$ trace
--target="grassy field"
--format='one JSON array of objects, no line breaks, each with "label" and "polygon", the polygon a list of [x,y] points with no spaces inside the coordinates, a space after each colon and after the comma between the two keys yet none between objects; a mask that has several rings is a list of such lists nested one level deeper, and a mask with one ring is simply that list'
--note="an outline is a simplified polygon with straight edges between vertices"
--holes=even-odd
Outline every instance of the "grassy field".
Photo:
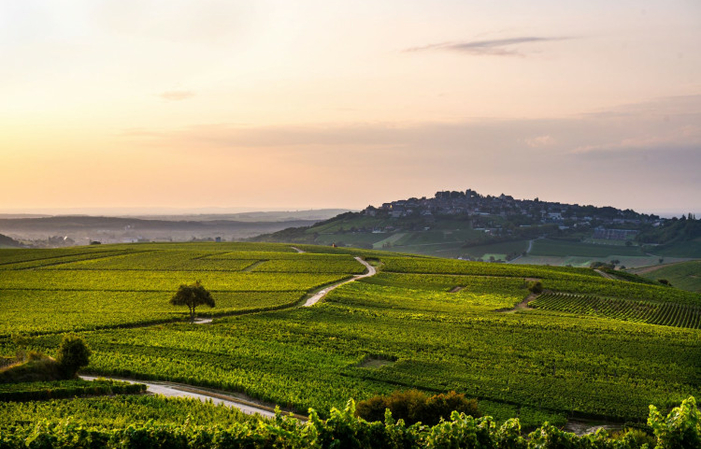
[{"label": "grassy field", "polygon": [[[701,293],[701,261],[692,261],[667,265],[662,265],[652,270],[647,269],[639,270],[641,276],[651,280],[666,279],[672,283],[672,285],[678,288],[694,292]],[[632,270],[633,274],[638,271]]]},{"label": "grassy field", "polygon": [[674,257],[701,258],[701,239],[696,239],[694,240],[675,243],[652,248],[650,251],[661,256]]},{"label": "grassy field", "polygon": [[462,249],[463,253],[474,258],[483,258],[487,254],[520,254],[526,251],[528,247],[528,241],[524,240],[507,242],[467,247]]},{"label": "grassy field", "polygon": [[[480,263],[406,256],[385,252],[298,245],[308,253],[298,254],[287,245],[209,244],[120,245],[66,250],[0,252],[3,281],[0,298],[4,319],[0,325],[0,356],[11,356],[18,349],[8,335],[19,332],[32,335],[29,348],[53,353],[64,331],[77,331],[94,351],[88,370],[97,374],[168,380],[238,392],[302,412],[312,406],[325,415],[331,407],[343,407],[350,397],[360,400],[413,387],[431,393],[455,390],[479,399],[482,411],[502,420],[518,415],[526,426],[534,426],[545,420],[562,424],[570,415],[625,420],[645,420],[648,403],[668,409],[690,395],[698,395],[701,383],[698,372],[701,355],[698,346],[701,331],[688,325],[701,304],[701,295],[669,288],[604,279],[590,269]],[[179,284],[199,279],[211,289],[218,306],[204,313],[239,314],[217,318],[211,325],[192,325],[183,321],[187,311],[174,309],[166,303]],[[305,293],[363,270],[353,257],[363,254],[383,269],[378,275],[334,289],[322,302],[308,309],[294,306]],[[590,295],[611,306],[613,300],[658,305],[654,324],[631,321],[623,312],[591,314],[580,298]],[[568,308],[512,309],[529,295],[527,280],[539,278],[548,290],[581,295]],[[389,361],[381,364],[363,364],[369,358]],[[277,308],[263,313],[245,313]]]},{"label": "grassy field", "polygon": [[534,241],[534,244],[530,254],[534,256],[573,256],[596,257],[633,256],[643,256],[645,255],[641,248],[636,246],[630,246],[590,244],[579,242],[574,242],[546,239],[539,239]]}]

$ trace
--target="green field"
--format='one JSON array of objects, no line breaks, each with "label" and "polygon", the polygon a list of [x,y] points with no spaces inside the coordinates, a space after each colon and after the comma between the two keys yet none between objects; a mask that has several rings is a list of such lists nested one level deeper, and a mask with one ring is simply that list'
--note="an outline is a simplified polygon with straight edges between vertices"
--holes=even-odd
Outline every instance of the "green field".
[{"label": "green field", "polygon": [[652,248],[650,251],[661,256],[672,257],[701,258],[701,239],[698,238],[693,240],[674,243],[666,245],[662,245]]},{"label": "green field", "polygon": [[641,248],[636,246],[604,245],[589,243],[575,242],[545,239],[539,239],[534,241],[533,248],[529,254],[536,256],[573,256],[596,257],[631,256],[643,256],[645,255]]},{"label": "green field", "polygon": [[688,262],[665,265],[651,271],[646,270],[641,271],[640,275],[650,280],[667,279],[675,287],[685,290],[694,292],[701,293],[701,261],[691,261]]},{"label": "green field", "polygon": [[89,247],[66,250],[3,250],[0,254],[0,269],[3,281],[0,296],[4,319],[0,323],[0,336],[14,332],[37,333],[71,331],[181,320],[186,315],[185,311],[170,306],[168,302],[178,285],[199,280],[216,296],[217,308],[200,311],[208,315],[218,315],[277,308],[296,304],[307,292],[361,272],[366,269],[348,254],[299,254],[286,245],[251,244],[198,244],[190,246],[162,244],[154,245],[110,246],[110,250],[90,251]]},{"label": "green field", "polygon": [[484,256],[488,254],[496,253],[497,254],[517,254],[519,255],[527,250],[528,246],[528,241],[524,240],[520,240],[518,241],[497,243],[486,245],[482,245],[466,247],[462,249],[463,254],[479,259],[481,258],[486,260]]},{"label": "green field", "polygon": [[[412,387],[432,393],[454,390],[479,399],[482,410],[501,421],[517,415],[527,427],[546,421],[562,424],[571,416],[644,421],[650,403],[666,409],[701,390],[698,316],[701,295],[672,288],[605,279],[590,269],[482,263],[399,255],[395,253],[299,245],[306,253],[300,255],[287,245],[211,244],[120,245],[52,251],[0,250],[2,321],[0,325],[0,356],[10,357],[18,348],[8,336],[17,332],[30,335],[30,349],[53,353],[65,331],[78,332],[94,351],[88,369],[91,373],[154,380],[168,380],[242,393],[304,413],[311,406],[327,417],[331,407],[342,408],[350,397],[359,400]],[[211,291],[218,307],[197,311],[221,316],[210,325],[195,325],[185,322],[186,311],[167,304],[179,284],[199,279]],[[322,302],[308,308],[298,307],[299,299],[317,288],[362,272],[364,267],[353,259],[354,254],[369,258],[382,269],[377,275],[336,288]],[[560,307],[513,308],[528,296],[527,281],[540,278],[548,291],[572,293],[576,300]],[[635,319],[631,310],[645,311],[656,305],[656,318]],[[364,363],[376,359],[389,361],[381,364]],[[632,305],[628,309],[616,308],[618,303]]]},{"label": "green field", "polygon": [[170,398],[159,396],[119,396],[115,398],[104,397],[73,399],[61,399],[42,402],[0,402],[0,431],[10,428],[17,432],[21,429],[34,430],[36,417],[40,416],[48,421],[64,423],[67,418],[82,425],[96,429],[122,428],[149,423],[155,425],[181,425],[188,421],[191,426],[216,424],[220,426],[224,426],[251,421],[255,419],[243,414],[238,409],[204,403],[194,399]]}]

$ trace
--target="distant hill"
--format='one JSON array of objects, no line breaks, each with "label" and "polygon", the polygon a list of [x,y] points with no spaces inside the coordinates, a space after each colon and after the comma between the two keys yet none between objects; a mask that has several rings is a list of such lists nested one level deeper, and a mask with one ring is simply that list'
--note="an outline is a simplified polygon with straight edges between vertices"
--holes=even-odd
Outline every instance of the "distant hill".
[{"label": "distant hill", "polygon": [[[586,266],[593,262],[616,260],[619,265],[638,266],[658,263],[654,246],[665,242],[669,245],[692,241],[701,227],[701,222],[690,216],[680,220],[663,219],[656,215],[638,213],[632,210],[544,201],[538,199],[524,200],[503,194],[499,196],[482,195],[471,189],[463,191],[441,191],[430,197],[403,199],[369,207],[359,212],[348,212],[307,227],[292,227],[273,233],[256,237],[254,241],[321,244],[373,249],[390,249],[394,251],[475,260]],[[701,242],[699,247],[680,252],[678,248],[670,247],[666,257],[701,257]],[[674,224],[674,220],[685,221],[684,225]]]},{"label": "distant hill", "polygon": [[0,234],[0,247],[22,247],[21,243],[16,240],[2,234]]},{"label": "distant hill", "polygon": [[80,215],[19,218],[0,218],[0,231],[13,237],[35,242],[34,246],[69,246],[77,244],[86,244],[91,241],[99,241],[103,243],[123,243],[143,241],[181,241],[221,239],[227,241],[245,239],[263,233],[272,233],[288,227],[301,227],[310,226],[339,210],[331,211],[313,211],[234,214],[240,220],[232,220],[229,215],[179,216],[155,217],[147,218],[84,216]]},{"label": "distant hill", "polygon": [[253,222],[279,222],[302,221],[312,221],[317,222],[331,218],[342,213],[348,212],[348,209],[318,209],[316,210],[290,211],[257,211],[237,213],[219,214],[193,214],[147,215],[138,215],[128,216],[128,218],[136,218],[148,220],[181,221],[195,221],[199,222],[206,221],[234,221],[250,223]]}]

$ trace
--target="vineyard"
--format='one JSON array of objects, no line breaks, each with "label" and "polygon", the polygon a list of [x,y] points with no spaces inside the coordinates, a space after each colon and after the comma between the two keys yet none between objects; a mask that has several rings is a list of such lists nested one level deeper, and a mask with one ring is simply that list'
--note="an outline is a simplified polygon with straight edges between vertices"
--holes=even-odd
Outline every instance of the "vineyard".
[{"label": "vineyard", "polygon": [[694,305],[671,302],[625,300],[593,296],[551,292],[541,295],[535,300],[530,302],[529,306],[540,309],[559,311],[583,315],[592,315],[644,323],[685,328],[697,329],[701,328],[701,305]]},{"label": "vineyard", "polygon": [[433,426],[416,425],[410,426],[388,414],[383,422],[368,422],[355,416],[353,401],[342,410],[332,409],[328,420],[321,420],[315,412],[305,424],[279,414],[272,420],[250,419],[225,408],[183,400],[147,397],[98,400],[55,401],[48,404],[0,407],[0,447],[10,449],[45,447],[78,448],[211,448],[224,449],[247,448],[286,448],[291,449],[324,448],[429,449],[447,448],[518,449],[586,449],[697,448],[701,443],[700,415],[693,397],[686,399],[666,416],[651,405],[649,413],[649,434],[633,428],[612,436],[604,430],[589,435],[577,436],[547,423],[524,436],[519,419],[511,419],[498,426],[491,417],[475,418],[454,411],[450,418]]},{"label": "vineyard", "polygon": [[[478,399],[482,412],[501,422],[516,416],[530,429],[546,421],[560,425],[573,416],[644,422],[649,403],[667,409],[700,392],[699,311],[701,296],[667,287],[606,279],[589,269],[477,263],[356,250],[297,245],[305,254],[280,244],[197,243],[120,245],[64,250],[0,250],[0,303],[4,318],[0,324],[0,356],[10,357],[18,348],[8,336],[19,332],[29,336],[29,349],[53,353],[65,331],[79,332],[93,352],[87,372],[146,380],[165,380],[241,393],[303,413],[312,407],[328,418],[333,407],[342,409],[350,397],[359,400],[408,388],[437,393],[454,390]],[[216,299],[216,307],[197,312],[219,316],[211,325],[192,325],[185,322],[186,312],[167,304],[178,285],[200,279]],[[312,307],[295,307],[311,291],[362,272],[365,268],[352,258],[358,255],[371,259],[381,270],[377,275],[342,285]],[[529,295],[528,284],[538,278],[547,289],[562,293],[546,293],[533,302],[537,309],[514,309]]]},{"label": "vineyard", "polygon": [[310,291],[362,272],[365,268],[349,255],[337,254],[300,254],[285,245],[251,244],[234,245],[239,251],[231,251],[232,246],[196,245],[184,249],[182,245],[117,245],[92,251],[93,247],[52,250],[0,250],[0,271],[3,281],[0,291],[4,319],[0,323],[0,336],[18,332],[29,334],[96,329],[141,324],[159,323],[183,319],[185,313],[169,305],[168,301],[178,285],[199,280],[215,295],[217,307],[203,312],[213,316],[274,309],[295,305]]},{"label": "vineyard", "polygon": [[148,422],[157,425],[183,424],[188,420],[193,425],[202,425],[215,423],[225,426],[251,421],[250,417],[233,408],[218,406],[193,399],[138,395],[134,396],[101,397],[72,399],[57,399],[40,402],[0,402],[0,430],[11,428],[32,430],[40,417],[50,422],[59,422],[68,418],[73,422],[104,429],[124,427],[131,425],[142,425]]},{"label": "vineyard", "polygon": [[28,382],[7,384],[0,384],[0,403],[11,401],[41,400],[63,398],[71,398],[81,396],[88,396],[141,393],[146,390],[144,385],[108,380],[85,381],[78,379],[76,380],[40,382]]}]

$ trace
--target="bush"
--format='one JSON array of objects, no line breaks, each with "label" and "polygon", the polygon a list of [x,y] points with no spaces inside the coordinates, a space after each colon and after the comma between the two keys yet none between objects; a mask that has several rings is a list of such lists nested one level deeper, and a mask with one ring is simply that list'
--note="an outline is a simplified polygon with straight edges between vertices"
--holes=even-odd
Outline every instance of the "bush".
[{"label": "bush", "polygon": [[358,403],[356,409],[356,415],[370,422],[383,421],[385,414],[385,410],[389,409],[394,419],[402,419],[409,425],[418,422],[428,425],[434,425],[440,422],[441,418],[449,419],[453,410],[475,417],[480,417],[477,401],[473,399],[467,399],[464,395],[452,391],[448,393],[429,396],[419,390],[409,390],[401,392],[395,392],[388,396],[376,396]]},{"label": "bush", "polygon": [[527,284],[527,288],[531,293],[538,294],[542,293],[544,289],[543,285],[541,281],[529,281]]},{"label": "bush", "polygon": [[91,352],[82,339],[75,335],[65,335],[63,338],[59,347],[59,353],[56,360],[60,369],[66,378],[70,379],[75,377],[79,369],[88,365]]}]

